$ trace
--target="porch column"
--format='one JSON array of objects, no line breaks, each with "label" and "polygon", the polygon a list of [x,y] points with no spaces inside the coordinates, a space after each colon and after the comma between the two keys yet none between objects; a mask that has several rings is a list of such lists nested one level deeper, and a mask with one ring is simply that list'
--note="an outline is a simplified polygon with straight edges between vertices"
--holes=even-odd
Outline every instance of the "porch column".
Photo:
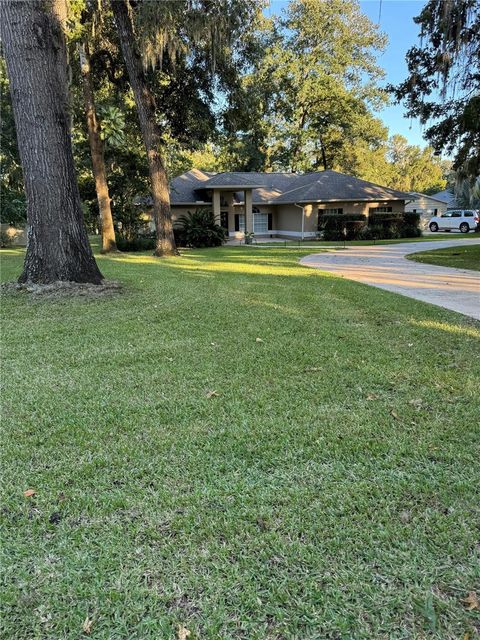
[{"label": "porch column", "polygon": [[310,232],[315,231],[315,226],[316,220],[314,220],[314,208],[313,204],[308,204],[304,206],[302,214],[302,241],[305,236],[305,232]]},{"label": "porch column", "polygon": [[251,189],[247,190],[244,190],[244,199],[245,207],[244,205],[245,217],[245,233],[250,233],[254,231],[253,223],[252,200],[252,190]]},{"label": "porch column", "polygon": [[227,194],[228,214],[228,227],[229,233],[235,230],[235,222],[234,195],[232,191]]},{"label": "porch column", "polygon": [[213,193],[213,213],[215,221],[216,224],[220,225],[221,219],[221,206],[220,191],[214,188]]}]

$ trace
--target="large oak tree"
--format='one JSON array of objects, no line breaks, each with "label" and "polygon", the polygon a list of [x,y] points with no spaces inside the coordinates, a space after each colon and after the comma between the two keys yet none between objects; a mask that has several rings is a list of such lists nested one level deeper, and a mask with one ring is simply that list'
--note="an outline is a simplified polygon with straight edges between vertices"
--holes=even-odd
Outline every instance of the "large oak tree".
[{"label": "large oak tree", "polygon": [[96,111],[90,61],[90,54],[88,42],[84,41],[79,48],[86,120],[91,154],[93,172],[102,228],[102,254],[117,250],[113,220],[111,209],[111,203],[108,186],[100,124]]},{"label": "large oak tree", "polygon": [[50,283],[61,280],[98,284],[103,280],[92,253],[84,224],[72,152],[68,102],[67,62],[64,29],[66,17],[65,0],[7,0],[0,3],[0,23],[2,42],[8,70],[19,152],[23,171],[27,202],[28,242],[23,272],[19,282]]},{"label": "large oak tree", "polygon": [[131,8],[128,0],[111,0],[111,5],[117,27],[120,44],[136,104],[141,131],[146,150],[150,176],[151,190],[153,201],[153,212],[156,229],[156,244],[155,255],[159,256],[175,254],[177,252],[175,243],[170,205],[169,187],[165,164],[162,154],[162,137],[159,125],[156,120],[156,108],[154,96],[147,83],[140,56],[137,50],[131,14]]}]

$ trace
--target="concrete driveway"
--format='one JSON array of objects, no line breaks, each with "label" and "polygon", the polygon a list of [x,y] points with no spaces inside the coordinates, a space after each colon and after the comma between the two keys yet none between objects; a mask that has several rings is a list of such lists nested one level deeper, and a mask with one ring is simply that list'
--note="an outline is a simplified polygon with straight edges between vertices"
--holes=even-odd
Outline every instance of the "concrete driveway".
[{"label": "concrete driveway", "polygon": [[480,244],[480,239],[464,240],[454,240],[434,241],[426,243],[406,243],[348,248],[337,252],[309,255],[300,260],[301,264],[400,294],[449,309],[480,320],[480,272],[476,272],[419,263],[409,260],[405,256],[412,253],[442,248],[476,244]]}]

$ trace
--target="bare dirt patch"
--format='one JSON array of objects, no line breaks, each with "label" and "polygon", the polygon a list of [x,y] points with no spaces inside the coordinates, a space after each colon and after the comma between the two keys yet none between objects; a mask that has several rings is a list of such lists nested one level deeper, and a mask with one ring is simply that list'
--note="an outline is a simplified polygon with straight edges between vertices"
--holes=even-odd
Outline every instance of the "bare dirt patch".
[{"label": "bare dirt patch", "polygon": [[11,294],[29,294],[35,299],[60,299],[76,297],[85,298],[98,298],[108,296],[116,295],[122,292],[123,288],[121,284],[115,281],[110,281],[104,280],[101,284],[97,285],[89,283],[80,283],[65,281],[58,281],[53,283],[47,284],[25,283],[11,282],[2,283],[1,288],[2,294],[6,293]]}]

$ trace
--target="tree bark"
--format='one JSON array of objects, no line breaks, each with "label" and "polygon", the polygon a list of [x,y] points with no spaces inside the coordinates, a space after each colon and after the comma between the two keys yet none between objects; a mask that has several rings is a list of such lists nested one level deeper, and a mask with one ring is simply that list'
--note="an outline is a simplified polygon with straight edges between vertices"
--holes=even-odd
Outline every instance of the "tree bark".
[{"label": "tree bark", "polygon": [[100,122],[97,119],[90,65],[90,58],[88,44],[84,43],[79,47],[84,101],[88,133],[96,191],[102,226],[102,253],[117,251],[114,227],[110,203],[109,191],[107,182]]},{"label": "tree bark", "polygon": [[328,170],[328,165],[327,161],[325,148],[322,137],[320,135],[319,137],[320,147],[321,149],[322,161],[324,168],[325,171]]},{"label": "tree bark", "polygon": [[129,0],[111,0],[111,5],[130,82],[134,94],[142,135],[147,153],[153,202],[153,210],[156,229],[156,246],[155,255],[159,256],[177,254],[173,231],[168,181],[164,162],[160,151],[162,143],[161,133],[156,121],[156,110],[154,98],[147,84],[141,61],[135,45],[135,39],[130,11]]},{"label": "tree bark", "polygon": [[24,177],[27,206],[28,233],[26,258],[19,282],[50,283],[60,280],[99,284],[103,279],[92,253],[84,223],[74,165],[69,124],[66,44],[62,25],[65,15],[65,0],[2,0],[0,4],[0,30],[9,77],[18,144]]}]

